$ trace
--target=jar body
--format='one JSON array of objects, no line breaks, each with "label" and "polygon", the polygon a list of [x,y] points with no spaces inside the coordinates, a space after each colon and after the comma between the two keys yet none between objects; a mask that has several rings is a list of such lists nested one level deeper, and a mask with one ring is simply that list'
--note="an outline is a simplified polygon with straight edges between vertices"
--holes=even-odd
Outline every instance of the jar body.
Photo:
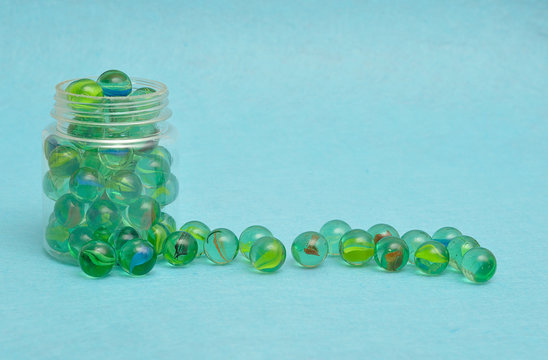
[{"label": "jar body", "polygon": [[[142,106],[128,107],[127,103],[115,104],[108,100],[92,109],[84,108],[85,114],[91,114],[89,118],[82,119],[82,111],[74,111],[74,101],[63,102],[66,95],[61,93],[52,114],[58,120],[43,131],[43,172],[42,176],[44,247],[48,254],[61,261],[76,264],[78,260],[79,249],[86,241],[97,240],[108,242],[115,247],[120,234],[129,232],[137,234],[140,238],[147,240],[152,232],[163,231],[167,233],[176,230],[172,214],[176,213],[176,202],[179,192],[177,169],[178,157],[174,149],[176,133],[173,127],[164,122],[171,114],[165,107],[166,101],[156,98],[153,105],[157,107],[143,117]],[[106,108],[109,116],[105,116]]]}]

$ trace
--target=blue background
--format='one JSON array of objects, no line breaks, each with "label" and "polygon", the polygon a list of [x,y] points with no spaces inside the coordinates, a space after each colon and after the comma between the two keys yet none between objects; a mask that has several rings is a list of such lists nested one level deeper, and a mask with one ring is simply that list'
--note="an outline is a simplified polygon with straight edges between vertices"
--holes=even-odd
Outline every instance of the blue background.
[{"label": "blue background", "polygon": [[[548,224],[548,3],[544,1],[267,1],[93,1],[0,1],[0,70],[3,86],[0,108],[2,129],[1,154],[0,358],[36,358],[292,358],[327,359],[349,357],[541,358],[548,354],[548,334],[546,228]],[[42,250],[41,199],[41,131],[49,122],[55,84],[63,80],[99,73],[117,67],[131,75],[155,79],[168,84],[173,115],[170,121],[178,127],[182,190],[177,222],[198,218],[213,227],[227,227],[238,233],[255,222],[269,227],[289,248],[294,237],[305,230],[318,230],[327,219],[341,218],[360,229],[385,221],[403,232],[416,227],[431,233],[445,224],[458,227],[495,253],[499,266],[496,276],[483,287],[466,283],[459,274],[449,271],[435,278],[418,275],[413,265],[396,274],[382,272],[372,265],[351,269],[332,257],[315,270],[299,269],[290,255],[281,271],[271,275],[255,274],[241,258],[228,266],[214,266],[202,257],[189,267],[174,269],[160,263],[148,277],[130,278],[117,271],[98,282],[85,278],[77,268],[53,262]]]}]

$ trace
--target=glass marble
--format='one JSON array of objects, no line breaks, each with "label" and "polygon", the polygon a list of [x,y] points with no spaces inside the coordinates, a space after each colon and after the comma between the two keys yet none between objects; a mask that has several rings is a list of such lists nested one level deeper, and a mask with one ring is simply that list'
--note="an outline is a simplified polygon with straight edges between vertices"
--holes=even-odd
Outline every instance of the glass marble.
[{"label": "glass marble", "polygon": [[130,79],[128,75],[123,72],[119,70],[108,70],[101,74],[98,78],[97,83],[102,89],[104,96],[126,96],[130,94],[132,90],[132,84]]},{"label": "glass marble", "polygon": [[65,194],[58,199],[55,203],[54,210],[55,216],[58,222],[62,225],[70,229],[76,226],[81,223],[84,217],[84,203],[78,200],[74,195],[70,194]]},{"label": "glass marble", "polygon": [[428,241],[431,241],[432,239],[429,234],[421,230],[411,230],[402,235],[402,240],[404,240],[408,246],[409,250],[409,262],[414,264],[414,255],[416,250],[423,244]]},{"label": "glass marble", "polygon": [[102,226],[101,226],[94,231],[92,235],[93,240],[105,242],[109,242],[110,238],[112,235],[112,231],[107,228],[108,227]]},{"label": "glass marble", "polygon": [[473,238],[469,236],[464,235],[460,235],[450,240],[447,246],[448,251],[450,256],[449,265],[455,269],[460,271],[460,268],[463,256],[471,249],[480,246],[478,242]]},{"label": "glass marble", "polygon": [[93,235],[91,231],[87,226],[81,226],[74,229],[70,234],[68,241],[68,247],[69,251],[73,258],[78,259],[82,247],[87,243],[93,240]]},{"label": "glass marble", "polygon": [[56,176],[63,177],[69,177],[79,168],[80,164],[80,157],[79,152],[75,149],[71,147],[65,146],[58,146],[51,152],[48,161],[49,168],[51,173]]},{"label": "glass marble", "polygon": [[117,147],[111,147],[107,148],[103,148],[99,149],[98,153],[99,159],[104,166],[109,169],[114,170],[123,170],[130,166],[133,160],[133,151],[131,148]]},{"label": "glass marble", "polygon": [[374,225],[368,229],[368,231],[373,237],[375,244],[377,244],[379,240],[385,237],[393,236],[394,237],[399,238],[399,234],[397,230],[393,227],[390,225],[381,223],[379,224]]},{"label": "glass marble", "polygon": [[[137,112],[136,116],[135,114],[136,121],[144,121],[152,119],[159,115],[159,111],[154,109],[160,106],[160,103],[156,101],[146,101],[146,103],[137,105],[133,107],[133,111]],[[148,95],[152,94],[156,92],[154,89],[147,87],[143,87],[135,90],[129,96],[137,96]]]},{"label": "glass marble", "polygon": [[53,150],[59,146],[61,142],[60,138],[54,135],[49,135],[44,141],[44,147],[43,149],[46,160],[49,159],[49,156]]},{"label": "glass marble", "polygon": [[254,242],[249,252],[249,258],[254,268],[262,272],[275,272],[284,264],[286,257],[286,251],[285,247],[281,241],[271,236],[263,236]]},{"label": "glass marble", "polygon": [[247,259],[249,259],[249,253],[252,246],[255,242],[263,237],[268,236],[272,237],[272,233],[266,227],[258,225],[253,225],[245,229],[241,234],[239,238],[239,242],[240,250],[241,254]]},{"label": "glass marble", "polygon": [[110,230],[110,231],[114,231],[121,221],[121,217],[119,213],[118,209],[112,201],[105,199],[100,198],[93,202],[90,207],[87,211],[86,216],[86,220],[89,227],[93,230],[103,226]]},{"label": "glass marble", "polygon": [[113,202],[123,206],[131,204],[139,198],[142,192],[143,187],[139,177],[132,172],[124,170],[115,172],[106,183],[106,192],[108,196]]},{"label": "glass marble", "polygon": [[55,201],[59,199],[62,195],[67,193],[69,190],[69,178],[56,176],[51,173],[49,170],[45,175],[43,179],[42,186],[44,194],[49,198]]},{"label": "glass marble", "polygon": [[150,187],[159,187],[164,184],[169,177],[170,173],[170,166],[168,162],[163,158],[157,155],[152,155],[148,154],[142,156],[136,163],[135,171],[140,178],[144,185]]},{"label": "glass marble", "polygon": [[91,241],[82,246],[79,256],[79,264],[84,273],[95,278],[105,277],[112,269],[116,263],[116,255],[114,250],[110,244],[99,241]]},{"label": "glass marble", "polygon": [[68,245],[68,241],[70,234],[69,229],[62,225],[57,222],[54,217],[49,223],[46,228],[45,235],[46,240],[50,248],[56,251],[61,253],[65,253],[69,251]]},{"label": "glass marble", "polygon": [[100,174],[96,169],[87,167],[82,167],[73,173],[70,179],[69,186],[70,192],[78,199],[85,202],[91,202],[97,199],[102,194],[103,190],[102,179]]},{"label": "glass marble", "polygon": [[407,244],[399,238],[392,236],[382,237],[376,244],[375,253],[374,257],[377,264],[382,268],[388,271],[393,272],[400,270],[408,263],[409,250]]},{"label": "glass marble", "polygon": [[432,235],[432,239],[441,243],[445,246],[447,246],[449,242],[449,241],[458,236],[462,235],[462,234],[458,229],[451,227],[443,227],[439,229]]},{"label": "glass marble", "polygon": [[149,188],[151,187],[144,187],[144,193],[148,196],[156,200],[160,205],[162,207],[166,206],[172,203],[177,198],[179,191],[179,184],[177,179],[174,174],[169,174],[168,178],[164,184],[157,187]]},{"label": "glass marble", "polygon": [[414,255],[414,262],[417,268],[425,274],[434,275],[440,274],[447,268],[449,261],[449,254],[445,246],[439,242],[435,241],[427,241],[417,248]]},{"label": "glass marble", "polygon": [[341,220],[331,220],[326,223],[322,226],[320,230],[320,234],[328,241],[329,247],[329,255],[340,255],[340,250],[339,243],[342,236],[347,232],[351,230],[351,227],[345,222]]},{"label": "glass marble", "polygon": [[123,270],[132,275],[144,275],[151,271],[155,264],[157,259],[157,254],[154,250],[153,246],[147,241],[139,239],[135,239],[125,243],[120,250],[118,260]]},{"label": "glass marble", "polygon": [[343,260],[347,263],[354,266],[359,266],[366,263],[374,256],[375,246],[372,235],[365,231],[360,229],[354,229],[345,233],[341,238],[339,242],[339,252]]},{"label": "glass marble", "polygon": [[166,227],[170,233],[175,232],[177,229],[176,222],[174,218],[167,213],[165,212],[161,212],[158,222]]},{"label": "glass marble", "polygon": [[479,247],[475,247],[466,252],[462,258],[461,267],[462,272],[467,279],[473,282],[480,283],[486,282],[492,278],[496,271],[496,259],[492,252],[485,248]]},{"label": "glass marble", "polygon": [[[103,90],[98,83],[90,79],[80,79],[70,83],[65,90],[68,93],[67,98],[71,103],[68,105],[73,109],[79,111],[96,111],[98,108],[98,104],[102,103]],[[84,96],[77,96],[82,95]]]},{"label": "glass marble", "polygon": [[155,223],[157,224],[152,225],[150,229],[147,232],[147,241],[153,245],[155,252],[159,255],[163,253],[165,242],[170,233],[168,229],[163,225],[159,223]]},{"label": "glass marble", "polygon": [[329,245],[327,241],[319,232],[309,231],[301,234],[296,237],[291,247],[292,255],[296,262],[304,267],[309,268],[317,267],[323,262],[327,255],[329,250]]},{"label": "glass marble", "polygon": [[129,226],[124,226],[112,234],[109,241],[116,251],[118,253],[121,248],[126,243],[132,240],[139,239],[140,237],[137,231],[133,228]]},{"label": "glass marble", "polygon": [[197,255],[198,249],[198,244],[194,237],[189,233],[182,231],[176,231],[169,235],[165,243],[164,254],[165,259],[171,264],[177,266],[183,266],[193,261]]},{"label": "glass marble", "polygon": [[195,220],[184,223],[179,230],[190,233],[196,240],[198,245],[198,249],[197,256],[198,257],[202,255],[204,251],[204,246],[205,240],[210,232],[210,228],[202,222]]},{"label": "glass marble", "polygon": [[151,227],[157,220],[161,213],[159,204],[153,199],[146,196],[142,196],[134,202],[128,206],[127,211],[127,216],[129,221],[132,226],[139,230],[145,230]]},{"label": "glass marble", "polygon": [[219,228],[210,232],[207,237],[204,244],[204,251],[209,260],[217,264],[226,264],[232,262],[237,255],[239,248],[239,242],[237,237],[231,230],[223,228]]},{"label": "glass marble", "polygon": [[171,153],[164,147],[162,146],[157,146],[149,152],[150,155],[154,155],[162,157],[169,165],[172,165],[172,161],[173,161]]}]

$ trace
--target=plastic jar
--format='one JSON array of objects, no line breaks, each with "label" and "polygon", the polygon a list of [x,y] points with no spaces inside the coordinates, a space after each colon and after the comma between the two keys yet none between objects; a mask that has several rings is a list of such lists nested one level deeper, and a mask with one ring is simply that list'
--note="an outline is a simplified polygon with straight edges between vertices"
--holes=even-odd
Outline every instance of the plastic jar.
[{"label": "plastic jar", "polygon": [[143,95],[118,97],[93,97],[68,93],[64,90],[73,80],[64,81],[56,86],[55,104],[51,114],[56,121],[48,126],[43,132],[44,165],[43,170],[43,206],[44,248],[52,257],[65,262],[77,264],[79,248],[90,239],[110,242],[113,246],[122,229],[133,228],[140,238],[146,239],[159,230],[174,231],[175,223],[169,213],[174,213],[179,186],[176,174],[177,157],[173,149],[176,131],[165,121],[172,116],[168,106],[168,88],[162,83],[144,79],[132,78],[133,89],[145,87],[155,90]]}]

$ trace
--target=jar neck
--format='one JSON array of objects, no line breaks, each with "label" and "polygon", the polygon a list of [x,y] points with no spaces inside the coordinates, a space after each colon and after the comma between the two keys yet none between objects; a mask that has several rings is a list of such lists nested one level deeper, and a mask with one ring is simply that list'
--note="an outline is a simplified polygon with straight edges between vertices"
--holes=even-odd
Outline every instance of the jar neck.
[{"label": "jar neck", "polygon": [[56,87],[55,103],[51,113],[52,117],[57,120],[57,130],[61,135],[78,140],[88,140],[97,141],[119,139],[140,141],[160,136],[167,129],[166,120],[172,115],[168,106],[168,90],[164,84],[150,80],[137,78],[132,80],[134,89],[141,88],[149,88],[149,92],[143,95],[116,97],[96,97],[81,95],[77,95],[66,92],[66,88],[73,80],[69,80],[59,83]]}]

